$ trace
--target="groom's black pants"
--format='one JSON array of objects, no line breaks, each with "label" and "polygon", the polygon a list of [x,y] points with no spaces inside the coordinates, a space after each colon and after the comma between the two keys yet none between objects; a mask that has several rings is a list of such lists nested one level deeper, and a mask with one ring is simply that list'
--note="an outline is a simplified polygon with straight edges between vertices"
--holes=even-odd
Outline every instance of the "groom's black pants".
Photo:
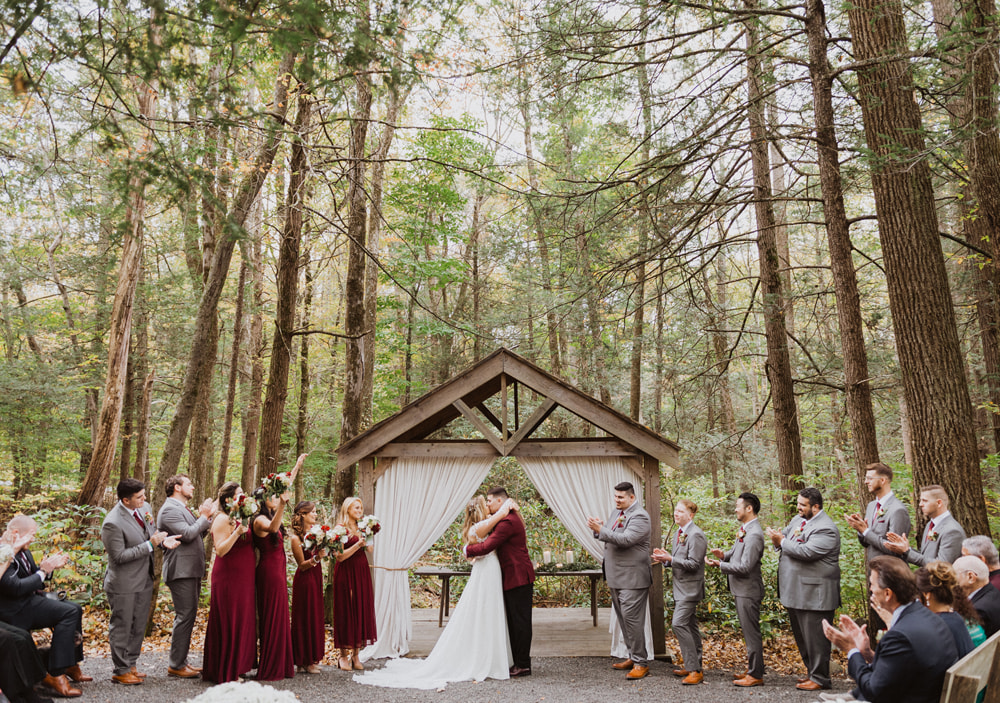
[{"label": "groom's black pants", "polygon": [[503,591],[503,596],[506,613],[506,618],[514,666],[520,668],[531,669],[530,652],[532,634],[532,625],[531,616],[533,596],[533,584],[529,584]]}]

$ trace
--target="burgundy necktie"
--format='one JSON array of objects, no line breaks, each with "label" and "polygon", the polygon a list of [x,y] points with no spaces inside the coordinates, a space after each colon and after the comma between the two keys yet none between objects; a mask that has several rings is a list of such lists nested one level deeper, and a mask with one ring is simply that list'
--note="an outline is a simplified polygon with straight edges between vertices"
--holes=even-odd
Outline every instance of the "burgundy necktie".
[{"label": "burgundy necktie", "polygon": [[925,532],[925,541],[933,531],[934,525],[934,520],[930,520],[928,524],[927,529]]},{"label": "burgundy necktie", "polygon": [[877,517],[879,512],[881,508],[880,501],[877,500],[875,506],[875,516]]},{"label": "burgundy necktie", "polygon": [[140,527],[145,534],[145,523],[139,515],[137,511],[133,511],[133,516]]}]

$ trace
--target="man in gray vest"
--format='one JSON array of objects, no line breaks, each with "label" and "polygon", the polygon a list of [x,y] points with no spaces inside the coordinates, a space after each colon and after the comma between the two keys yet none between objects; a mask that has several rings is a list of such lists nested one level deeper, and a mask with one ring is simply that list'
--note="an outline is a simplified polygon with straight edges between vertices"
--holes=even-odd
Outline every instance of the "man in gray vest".
[{"label": "man in gray vest", "polygon": [[939,485],[930,485],[920,488],[919,508],[928,521],[922,534],[919,551],[910,548],[906,535],[889,532],[886,541],[888,548],[897,555],[901,555],[909,563],[919,566],[923,566],[935,560],[940,560],[952,563],[961,556],[962,544],[966,537],[964,529],[951,514],[949,508],[949,498],[944,488]]},{"label": "man in gray vest", "polygon": [[867,505],[864,518],[856,513],[844,516],[848,525],[857,531],[859,540],[866,551],[866,558],[869,562],[877,556],[901,556],[892,550],[886,545],[886,535],[891,532],[905,536],[909,534],[911,526],[910,518],[906,507],[892,492],[891,484],[893,477],[892,468],[883,463],[879,462],[866,465],[865,485],[874,498]]},{"label": "man in gray vest", "polygon": [[753,493],[742,493],[736,500],[735,512],[739,525],[736,540],[730,550],[711,549],[714,559],[705,560],[709,566],[718,567],[728,578],[729,588],[734,597],[737,612],[747,649],[748,665],[745,673],[734,673],[734,685],[741,687],[763,686],[764,663],[762,638],[759,618],[764,589],[761,571],[761,564],[765,543],[764,533],[758,519],[760,504],[759,498]]},{"label": "man in gray vest", "polygon": [[649,589],[652,583],[650,563],[650,519],[648,513],[638,504],[632,483],[622,482],[614,487],[615,508],[607,522],[595,517],[588,517],[588,525],[597,539],[605,543],[603,567],[606,580],[610,590],[613,608],[623,633],[624,641],[629,652],[629,659],[614,664],[613,669],[628,670],[627,679],[641,679],[647,675],[650,656],[645,646],[645,620]]},{"label": "man in gray vest", "polygon": [[213,510],[213,501],[207,498],[199,508],[199,518],[195,518],[187,507],[187,502],[193,497],[194,487],[189,477],[184,474],[168,478],[165,485],[166,498],[157,516],[157,528],[161,531],[179,536],[180,544],[177,548],[164,553],[163,568],[163,580],[170,589],[175,613],[167,672],[170,677],[193,678],[199,674],[200,668],[191,667],[187,661],[191,636],[197,613],[202,581],[205,571],[205,556],[203,538],[210,526],[210,520]]},{"label": "man in gray vest", "polygon": [[665,565],[673,571],[673,584],[674,611],[671,625],[680,647],[683,660],[683,668],[675,668],[672,673],[683,678],[682,684],[695,685],[703,682],[702,661],[702,643],[696,613],[697,604],[704,598],[704,575],[707,540],[702,530],[694,523],[693,518],[698,506],[688,499],[680,499],[675,507],[674,520],[678,528],[673,540],[672,553],[658,548],[653,551],[653,559]]},{"label": "man in gray vest", "polygon": [[145,501],[145,491],[143,483],[137,479],[127,478],[120,481],[117,487],[118,502],[108,512],[101,529],[101,538],[108,555],[108,567],[103,585],[112,611],[108,633],[113,665],[112,682],[127,685],[142,684],[146,675],[137,671],[136,664],[141,650],[153,589],[153,549],[159,546],[169,550],[177,547],[180,543],[176,536],[154,530],[151,511]]},{"label": "man in gray vest", "polygon": [[799,492],[796,504],[798,515],[790,521],[782,533],[769,528],[767,534],[775,548],[780,551],[778,578],[779,597],[788,612],[796,644],[808,672],[807,678],[800,679],[797,688],[808,691],[830,688],[829,664],[831,645],[823,630],[823,620],[832,621],[835,610],[841,605],[839,560],[840,548],[840,533],[832,519],[822,510],[823,498],[818,489],[810,487]]}]

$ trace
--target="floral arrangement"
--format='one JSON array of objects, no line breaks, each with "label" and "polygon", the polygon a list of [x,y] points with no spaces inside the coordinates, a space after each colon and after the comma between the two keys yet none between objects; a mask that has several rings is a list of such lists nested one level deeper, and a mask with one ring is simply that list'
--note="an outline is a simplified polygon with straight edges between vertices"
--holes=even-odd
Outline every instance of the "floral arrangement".
[{"label": "floral arrangement", "polygon": [[14,557],[14,552],[12,546],[5,544],[0,544],[0,564],[11,561]]},{"label": "floral arrangement", "polygon": [[375,535],[380,531],[381,527],[380,521],[375,515],[367,515],[358,521],[358,528],[363,534],[366,541],[371,541]]},{"label": "floral arrangement", "polygon": [[234,498],[227,501],[226,508],[226,512],[232,523],[241,521],[245,518],[250,518],[260,510],[257,502],[252,496],[242,493]]},{"label": "floral arrangement", "polygon": [[331,540],[330,542],[331,546],[338,546],[342,549],[349,539],[349,535],[346,526],[341,524],[337,524],[330,530]]},{"label": "floral arrangement", "polygon": [[261,486],[264,490],[265,497],[269,497],[275,495],[280,495],[288,491],[293,487],[293,481],[292,472],[282,472],[280,473],[270,473],[262,481]]},{"label": "floral arrangement", "polygon": [[327,525],[321,525],[317,524],[312,526],[306,533],[303,540],[303,547],[307,550],[327,550],[332,548],[336,542],[336,538],[334,534],[334,529]]},{"label": "floral arrangement", "polygon": [[738,542],[743,542],[746,535],[746,528],[742,525],[738,528],[737,537]]},{"label": "floral arrangement", "polygon": [[686,532],[680,531],[678,535],[678,544],[683,546],[686,542],[687,536]]}]

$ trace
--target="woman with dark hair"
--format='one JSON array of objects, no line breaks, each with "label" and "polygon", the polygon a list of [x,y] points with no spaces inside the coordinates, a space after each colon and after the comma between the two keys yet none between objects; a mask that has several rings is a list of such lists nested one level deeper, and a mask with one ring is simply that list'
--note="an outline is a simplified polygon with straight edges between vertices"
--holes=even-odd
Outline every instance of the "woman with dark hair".
[{"label": "woman with dark hair", "polygon": [[263,486],[255,489],[254,496],[258,501],[259,511],[253,518],[253,542],[260,556],[256,570],[256,589],[257,617],[259,625],[259,663],[256,680],[271,681],[294,677],[294,671],[287,589],[286,560],[282,522],[285,506],[290,499],[290,493],[286,492],[279,495],[266,495]]},{"label": "woman with dark hair", "polygon": [[242,489],[237,482],[227,482],[221,488],[218,495],[219,511],[214,518],[211,529],[216,553],[211,575],[210,609],[205,638],[202,678],[215,683],[234,681],[256,666],[256,626],[253,618],[246,618],[254,607],[255,585],[255,558],[248,524],[242,520],[230,518],[228,514],[234,501],[242,495]]},{"label": "woman with dark hair", "polygon": [[325,652],[324,612],[322,595],[323,579],[321,561],[326,555],[325,551],[317,548],[306,549],[304,544],[308,530],[317,524],[316,504],[312,501],[301,501],[296,505],[292,520],[291,547],[297,566],[293,580],[292,597],[292,648],[294,664],[302,671],[312,674],[320,673],[319,662],[323,659]]},{"label": "woman with dark hair", "polygon": [[934,561],[917,570],[915,574],[916,583],[921,599],[928,608],[942,617],[951,632],[958,651],[959,659],[963,657],[984,641],[986,637],[978,615],[968,598],[963,587],[959,585],[956,573],[951,564],[943,561]]}]

